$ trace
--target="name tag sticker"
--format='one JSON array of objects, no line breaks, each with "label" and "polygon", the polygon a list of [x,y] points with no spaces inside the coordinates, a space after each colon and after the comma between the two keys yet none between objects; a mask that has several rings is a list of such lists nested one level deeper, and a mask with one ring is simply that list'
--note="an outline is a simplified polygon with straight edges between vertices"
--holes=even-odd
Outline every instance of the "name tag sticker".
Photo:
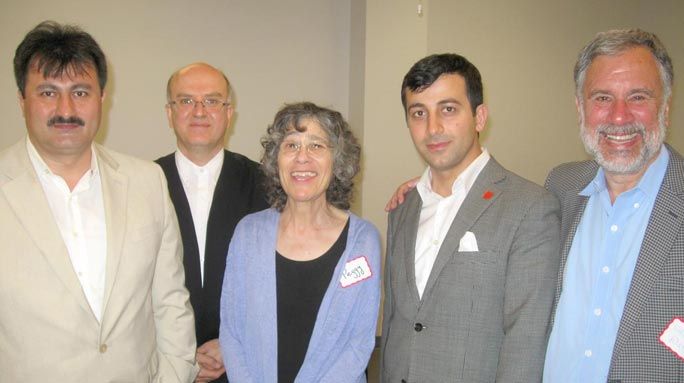
[{"label": "name tag sticker", "polygon": [[674,318],[665,329],[660,336],[659,340],[664,346],[677,355],[680,359],[684,360],[684,323],[681,318]]},{"label": "name tag sticker", "polygon": [[345,288],[367,279],[373,275],[369,264],[365,256],[360,256],[346,263],[340,280],[341,286]]}]

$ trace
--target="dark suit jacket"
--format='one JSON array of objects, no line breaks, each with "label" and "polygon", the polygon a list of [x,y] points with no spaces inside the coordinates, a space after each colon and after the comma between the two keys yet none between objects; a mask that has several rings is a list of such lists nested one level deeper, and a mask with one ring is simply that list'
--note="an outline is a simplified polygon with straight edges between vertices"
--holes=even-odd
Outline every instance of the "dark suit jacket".
[{"label": "dark suit jacket", "polygon": [[[452,223],[439,251],[421,300],[418,295],[415,279],[415,245],[422,201],[416,190],[411,191],[403,204],[390,213],[387,242],[382,349],[382,383],[397,383],[404,380],[411,383],[479,382],[539,382],[541,378],[559,254],[559,217],[558,201],[542,188],[506,170],[492,158],[478,176]],[[477,239],[478,251],[461,251],[459,244],[466,231],[472,232]]]},{"label": "dark suit jacket", "polygon": [[[200,272],[199,250],[189,204],[178,171],[173,153],[156,160],[163,170],[167,179],[169,191],[178,218],[183,245],[186,286],[190,293],[190,299],[195,315],[195,327],[198,346],[212,339],[218,338],[220,318],[220,299],[228,247],[236,225],[245,215],[268,207],[262,185],[262,174],[258,164],[244,156],[226,150],[223,165],[215,189],[208,219],[204,269],[205,273],[203,287]],[[225,376],[217,382],[226,381]]]},{"label": "dark suit jacket", "polygon": [[[635,268],[613,351],[608,378],[608,382],[684,382],[684,362],[659,341],[660,334],[675,317],[684,318],[684,159],[669,146],[670,158],[666,173],[651,214]],[[562,210],[561,241],[561,264],[554,304],[554,311],[562,290],[565,264],[577,229],[589,198],[578,194],[595,177],[599,167],[594,160],[565,164],[553,169],[546,181],[546,187],[558,197]]]}]

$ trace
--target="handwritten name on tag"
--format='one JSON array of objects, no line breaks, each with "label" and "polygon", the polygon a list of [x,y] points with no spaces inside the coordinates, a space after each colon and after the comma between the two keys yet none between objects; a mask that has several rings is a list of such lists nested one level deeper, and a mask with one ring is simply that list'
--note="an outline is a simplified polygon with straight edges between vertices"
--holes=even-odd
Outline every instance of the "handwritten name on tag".
[{"label": "handwritten name on tag", "polygon": [[684,322],[679,318],[674,318],[666,328],[661,335],[659,339],[666,347],[677,355],[680,359],[684,360]]},{"label": "handwritten name on tag", "polygon": [[368,262],[365,256],[360,256],[346,263],[340,280],[341,286],[345,288],[369,278],[372,276],[372,271]]}]

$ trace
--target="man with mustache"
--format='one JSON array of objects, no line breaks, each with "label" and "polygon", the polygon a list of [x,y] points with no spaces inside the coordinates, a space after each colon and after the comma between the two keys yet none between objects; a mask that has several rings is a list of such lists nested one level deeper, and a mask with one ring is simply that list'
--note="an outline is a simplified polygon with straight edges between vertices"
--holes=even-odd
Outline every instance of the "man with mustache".
[{"label": "man with mustache", "polygon": [[106,59],[97,42],[87,33],[76,27],[47,21],[40,24],[27,34],[16,50],[14,66],[19,102],[26,123],[27,138],[0,152],[0,319],[0,382],[191,382],[196,374],[193,317],[185,287],[178,226],[162,172],[157,165],[117,153],[93,142],[100,124],[107,77]]},{"label": "man with mustache", "polygon": [[684,382],[684,201],[684,159],[671,147],[663,143],[668,124],[673,80],[673,69],[670,57],[656,35],[638,30],[616,30],[600,33],[581,51],[575,67],[576,100],[582,140],[593,160],[561,165],[550,173],[546,185],[558,198],[562,206],[561,263],[556,295],[554,323],[547,351],[544,374],[544,382]]},{"label": "man with mustache", "polygon": [[156,160],[162,168],[168,181],[169,192],[177,214],[183,243],[183,260],[186,277],[186,282],[195,316],[195,328],[198,345],[197,358],[200,370],[195,382],[227,382],[218,340],[220,319],[219,308],[227,251],[235,227],[241,218],[248,214],[268,207],[262,185],[262,177],[259,164],[239,154],[224,149],[225,136],[234,112],[229,81],[221,71],[205,63],[195,63],[186,66],[173,73],[167,82],[167,101],[166,110],[169,123],[177,138],[177,151]]}]

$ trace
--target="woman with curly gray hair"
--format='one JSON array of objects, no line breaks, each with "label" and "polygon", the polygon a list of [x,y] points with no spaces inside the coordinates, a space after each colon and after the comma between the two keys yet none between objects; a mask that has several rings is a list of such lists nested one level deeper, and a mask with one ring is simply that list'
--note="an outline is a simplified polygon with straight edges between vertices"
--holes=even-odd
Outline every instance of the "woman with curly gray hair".
[{"label": "woman with curly gray hair", "polygon": [[349,212],[354,177],[359,169],[360,147],[340,113],[308,102],[285,105],[276,115],[274,121],[261,141],[264,151],[261,161],[266,180],[267,197],[273,208],[247,216],[238,224],[229,249],[222,295],[220,342],[229,379],[236,382],[366,382],[364,371],[373,348],[380,293],[380,244],[378,232],[373,225]]}]

